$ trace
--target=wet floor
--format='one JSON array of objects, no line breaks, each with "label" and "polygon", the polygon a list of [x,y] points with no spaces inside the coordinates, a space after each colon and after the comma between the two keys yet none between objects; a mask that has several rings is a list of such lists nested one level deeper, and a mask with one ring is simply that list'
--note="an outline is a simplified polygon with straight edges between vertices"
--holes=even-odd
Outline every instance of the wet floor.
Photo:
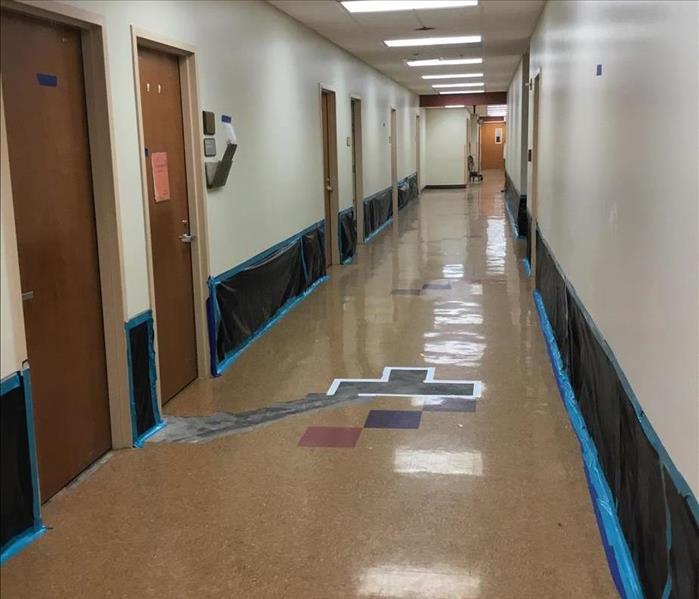
[{"label": "wet floor", "polygon": [[[194,383],[166,406],[167,415],[181,419],[223,413],[266,414],[274,404],[329,396],[336,379],[381,379],[385,367],[434,368],[434,378],[447,383],[434,395],[416,372],[413,386],[402,379],[400,388],[363,382],[356,388],[364,391],[328,407],[315,405],[194,443],[149,443],[144,450],[120,451],[78,486],[66,490],[44,507],[44,520],[53,530],[1,568],[2,597],[210,597],[331,599],[336,597],[451,598],[580,598],[615,597],[586,485],[577,442],[557,392],[526,279],[515,250],[501,192],[503,177],[495,172],[469,190],[428,191],[400,214],[398,231],[390,227],[359,252],[352,265],[332,268],[329,279],[243,354],[221,378]],[[447,398],[450,381],[472,381]]]}]

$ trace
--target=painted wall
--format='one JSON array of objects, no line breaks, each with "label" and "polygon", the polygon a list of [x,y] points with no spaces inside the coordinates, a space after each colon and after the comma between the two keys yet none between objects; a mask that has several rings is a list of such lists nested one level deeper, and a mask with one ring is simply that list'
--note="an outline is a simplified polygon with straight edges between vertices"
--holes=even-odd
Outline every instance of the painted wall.
[{"label": "painted wall", "polygon": [[527,194],[527,188],[528,106],[529,93],[524,87],[528,80],[529,56],[525,55],[516,70],[510,83],[507,94],[507,115],[508,137],[505,152],[505,168],[519,194]]},{"label": "painted wall", "polygon": [[[652,425],[695,494],[699,494],[699,186],[697,175],[699,139],[699,49],[698,45],[699,3],[666,1],[662,2],[548,2],[530,45],[530,74],[540,73],[539,216],[541,231],[618,359]],[[602,76],[596,76],[596,65],[602,64]]]},{"label": "painted wall", "polygon": [[419,108],[420,120],[420,129],[419,133],[420,137],[420,181],[419,183],[421,188],[427,184],[427,115],[428,110],[425,108]]},{"label": "painted wall", "polygon": [[351,135],[350,93],[362,97],[364,192],[366,196],[390,185],[389,115],[391,106],[397,108],[398,178],[415,172],[415,118],[418,108],[418,97],[264,2],[152,2],[73,0],[69,3],[104,16],[106,23],[119,187],[123,222],[128,313],[130,317],[149,307],[145,239],[130,30],[131,25],[197,47],[201,108],[216,112],[219,159],[225,144],[220,125],[220,113],[233,116],[239,145],[226,188],[208,193],[211,274],[219,274],[324,217],[319,82],[337,91],[337,124],[340,209],[352,205],[351,150],[345,139]]},{"label": "painted wall", "polygon": [[426,137],[427,175],[425,179],[425,185],[456,185],[465,183],[465,171],[466,157],[465,153],[466,135],[469,116],[469,112],[466,108],[461,109],[431,108],[426,111]]},{"label": "painted wall", "polygon": [[[11,188],[11,183],[8,160],[1,160],[0,164],[2,169],[0,173],[0,315],[0,379],[21,370],[21,363],[27,358],[21,296],[21,289]],[[0,153],[4,156],[8,156],[4,110],[0,110]]]}]

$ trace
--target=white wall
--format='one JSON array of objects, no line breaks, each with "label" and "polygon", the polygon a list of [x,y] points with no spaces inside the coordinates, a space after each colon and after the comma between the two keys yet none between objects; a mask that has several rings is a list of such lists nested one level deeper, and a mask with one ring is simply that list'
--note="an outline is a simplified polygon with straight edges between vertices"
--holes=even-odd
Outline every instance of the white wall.
[{"label": "white wall", "polygon": [[[22,307],[20,279],[11,188],[11,181],[8,160],[2,160],[0,176],[0,331],[0,379],[21,370],[21,364],[27,358]],[[7,143],[4,110],[0,110],[0,154],[7,157]]]},{"label": "white wall", "polygon": [[420,129],[419,133],[420,139],[420,155],[419,159],[420,163],[420,185],[422,189],[427,183],[427,108],[419,108],[420,120]]},{"label": "white wall", "polygon": [[[541,73],[539,170],[540,226],[553,251],[617,357],[655,430],[696,495],[699,491],[699,185],[697,177],[699,136],[699,48],[697,43],[699,16],[697,2],[548,2],[530,45],[530,76]],[[602,64],[603,76],[595,77],[596,64]]]},{"label": "white wall", "polygon": [[350,134],[350,93],[362,97],[364,180],[365,197],[390,185],[389,115],[391,106],[397,108],[398,175],[400,179],[415,171],[415,115],[418,109],[418,97],[264,2],[155,2],[70,0],[71,5],[103,15],[106,23],[118,175],[126,257],[126,291],[129,317],[149,307],[144,225],[130,31],[132,25],[197,47],[201,109],[216,112],[219,156],[225,144],[220,125],[220,113],[232,115],[240,142],[226,188],[208,193],[211,274],[217,275],[324,217],[319,83],[323,83],[337,92],[337,129],[340,209],[352,204],[351,149],[345,142]]},{"label": "white wall", "polygon": [[467,109],[461,109],[431,108],[426,111],[426,155],[427,159],[425,185],[453,185],[465,183],[465,165],[466,161],[465,148],[469,113]]},{"label": "white wall", "polygon": [[505,152],[505,168],[519,194],[527,194],[527,143],[528,101],[529,95],[524,86],[528,79],[528,64],[529,58],[526,54],[518,65],[509,86],[507,94],[507,136]]}]

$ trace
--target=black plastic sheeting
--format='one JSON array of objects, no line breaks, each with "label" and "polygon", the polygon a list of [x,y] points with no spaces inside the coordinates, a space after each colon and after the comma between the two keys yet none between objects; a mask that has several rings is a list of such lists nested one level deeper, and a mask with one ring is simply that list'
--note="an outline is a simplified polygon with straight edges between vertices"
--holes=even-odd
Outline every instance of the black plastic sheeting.
[{"label": "black plastic sheeting", "polygon": [[30,454],[27,427],[27,418],[24,391],[24,386],[21,384],[0,396],[0,500],[1,504],[0,537],[0,545],[3,549],[17,536],[32,528],[34,521],[34,500]]},{"label": "black plastic sheeting", "polygon": [[325,243],[323,230],[319,227],[302,235],[303,254],[305,265],[304,291],[306,289],[316,281],[326,275]]},{"label": "black plastic sheeting", "polygon": [[341,261],[344,263],[352,258],[356,254],[357,234],[357,227],[353,207],[339,213],[339,241]]},{"label": "black plastic sheeting", "polygon": [[150,430],[158,422],[154,411],[156,403],[154,396],[153,380],[154,374],[151,354],[153,341],[152,336],[153,332],[151,322],[143,321],[128,330],[128,335],[132,400],[135,414],[136,436],[139,437]]},{"label": "black plastic sheeting", "polygon": [[648,433],[641,421],[632,391],[606,343],[570,285],[566,280],[538,230],[536,280],[586,426],[595,444],[600,464],[614,499],[618,518],[646,598],[661,598],[667,585],[671,585],[670,598],[696,599],[699,579],[699,528],[690,504],[697,504],[679,474],[671,475],[659,453],[659,442],[653,433]]},{"label": "black plastic sheeting", "polygon": [[392,192],[391,188],[387,188],[364,200],[364,229],[365,239],[386,223],[393,215],[392,197],[391,196]]},{"label": "black plastic sheeting", "polygon": [[522,194],[517,190],[508,174],[505,173],[506,178],[505,197],[509,211],[515,221],[518,237],[528,236],[527,207],[527,198],[526,194]]},{"label": "black plastic sheeting", "polygon": [[324,234],[320,225],[297,236],[287,244],[228,276],[216,278],[213,287],[217,319],[215,341],[216,361],[220,364],[230,354],[241,348],[291,300],[299,296],[326,273],[325,264]]}]

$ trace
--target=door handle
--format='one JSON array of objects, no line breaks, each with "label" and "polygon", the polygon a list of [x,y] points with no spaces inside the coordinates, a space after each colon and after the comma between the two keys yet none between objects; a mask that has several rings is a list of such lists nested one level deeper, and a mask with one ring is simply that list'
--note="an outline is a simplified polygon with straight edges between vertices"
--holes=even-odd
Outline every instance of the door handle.
[{"label": "door handle", "polygon": [[188,220],[181,220],[184,227],[184,233],[178,237],[182,243],[191,244],[195,238],[195,235],[190,234]]},{"label": "door handle", "polygon": [[22,301],[28,301],[32,299],[33,299],[34,293],[33,291],[22,292]]}]

